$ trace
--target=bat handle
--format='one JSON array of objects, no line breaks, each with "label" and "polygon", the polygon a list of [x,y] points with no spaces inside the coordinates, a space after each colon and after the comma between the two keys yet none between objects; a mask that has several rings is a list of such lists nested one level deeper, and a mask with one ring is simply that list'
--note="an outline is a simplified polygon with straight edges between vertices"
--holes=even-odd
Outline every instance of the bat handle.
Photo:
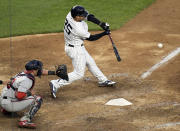
[{"label": "bat handle", "polygon": [[113,42],[112,38],[110,34],[108,34],[109,37],[112,43],[113,43]]},{"label": "bat handle", "polygon": [[118,52],[116,47],[114,43],[110,34],[108,35],[113,47],[114,52],[118,61],[121,61],[121,59]]}]

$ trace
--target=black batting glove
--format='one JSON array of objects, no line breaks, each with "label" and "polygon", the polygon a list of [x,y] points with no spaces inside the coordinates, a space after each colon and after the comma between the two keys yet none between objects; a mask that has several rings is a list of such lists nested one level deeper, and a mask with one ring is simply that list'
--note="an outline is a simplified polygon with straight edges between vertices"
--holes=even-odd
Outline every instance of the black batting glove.
[{"label": "black batting glove", "polygon": [[101,28],[105,30],[109,30],[109,24],[104,22],[102,22],[99,24]]},{"label": "black batting glove", "polygon": [[104,33],[104,35],[108,35],[111,34],[110,30],[108,30],[110,29],[106,30],[102,33]]}]

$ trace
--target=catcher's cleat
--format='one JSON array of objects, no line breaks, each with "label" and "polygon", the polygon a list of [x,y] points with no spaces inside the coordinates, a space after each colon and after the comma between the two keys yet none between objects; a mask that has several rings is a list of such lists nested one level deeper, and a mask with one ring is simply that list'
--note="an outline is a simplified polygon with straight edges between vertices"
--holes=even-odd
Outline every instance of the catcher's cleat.
[{"label": "catcher's cleat", "polygon": [[36,127],[36,125],[35,124],[28,121],[29,120],[23,120],[25,121],[20,121],[18,124],[19,127],[22,128],[26,128],[35,129]]},{"label": "catcher's cleat", "polygon": [[53,83],[53,82],[52,80],[49,84],[52,98],[56,98],[56,94],[57,90]]},{"label": "catcher's cleat", "polygon": [[111,87],[115,85],[116,83],[116,82],[109,80],[104,81],[106,82],[99,82],[99,87]]}]

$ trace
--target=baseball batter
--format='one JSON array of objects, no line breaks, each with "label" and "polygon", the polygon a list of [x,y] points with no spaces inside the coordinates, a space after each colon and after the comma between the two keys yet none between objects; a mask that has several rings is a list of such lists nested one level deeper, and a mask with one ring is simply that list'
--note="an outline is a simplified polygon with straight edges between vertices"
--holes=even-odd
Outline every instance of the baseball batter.
[{"label": "baseball batter", "polygon": [[[33,95],[32,91],[35,84],[35,76],[41,77],[41,75],[58,75],[56,76],[62,75],[57,73],[59,72],[58,70],[54,71],[50,71],[42,69],[43,64],[42,63],[41,61],[35,60],[31,60],[33,61],[29,61],[25,66],[26,70],[18,74],[11,78],[10,82],[8,82],[7,86],[4,87],[1,94],[0,101],[0,105],[2,108],[1,112],[4,114],[9,114],[13,112],[16,112],[21,111],[27,108],[29,108],[29,111],[21,118],[19,124],[18,122],[19,127],[31,128],[35,128],[36,126],[35,124],[31,122],[33,117],[40,108],[42,103],[43,102],[41,97],[36,95]],[[3,82],[4,81],[0,80],[0,84],[3,84]],[[62,67],[61,70],[63,70]],[[65,66],[64,64],[63,67]]]},{"label": "baseball batter", "polygon": [[[107,78],[101,71],[97,66],[94,60],[91,56],[87,51],[84,45],[84,40],[87,40],[92,41],[97,40],[103,36],[110,34],[109,26],[107,23],[101,22],[91,14],[87,14],[89,13],[84,9],[84,7],[78,5],[73,7],[72,7],[71,11],[67,14],[64,26],[64,28],[65,50],[66,54],[71,58],[74,69],[72,73],[68,73],[69,81],[63,80],[64,79],[51,80],[50,82],[51,94],[53,98],[56,98],[56,93],[58,89],[59,88],[65,85],[67,85],[71,83],[76,80],[81,79],[84,75],[86,66],[87,66],[90,72],[97,78],[99,82],[99,86],[112,86],[116,83],[112,81],[107,79]],[[88,32],[88,26],[86,22],[83,20],[87,20],[99,25],[104,29],[104,32],[98,34],[92,35]]]}]

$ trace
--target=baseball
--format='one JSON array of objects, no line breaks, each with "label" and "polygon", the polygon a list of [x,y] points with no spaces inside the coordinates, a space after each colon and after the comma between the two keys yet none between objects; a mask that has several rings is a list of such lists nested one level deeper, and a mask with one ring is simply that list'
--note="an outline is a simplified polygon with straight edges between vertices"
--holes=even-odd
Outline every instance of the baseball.
[{"label": "baseball", "polygon": [[163,48],[163,44],[162,43],[158,43],[158,47],[161,48]]}]

